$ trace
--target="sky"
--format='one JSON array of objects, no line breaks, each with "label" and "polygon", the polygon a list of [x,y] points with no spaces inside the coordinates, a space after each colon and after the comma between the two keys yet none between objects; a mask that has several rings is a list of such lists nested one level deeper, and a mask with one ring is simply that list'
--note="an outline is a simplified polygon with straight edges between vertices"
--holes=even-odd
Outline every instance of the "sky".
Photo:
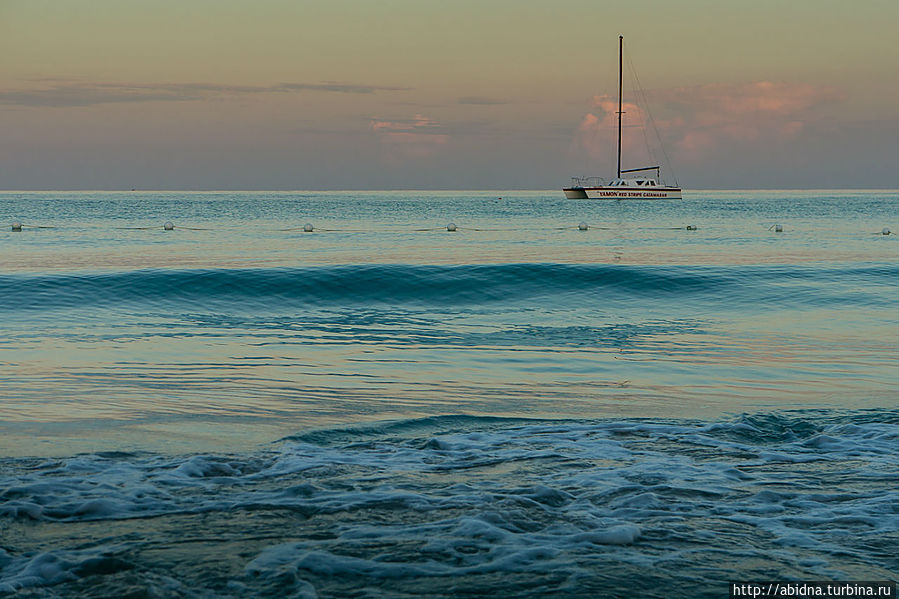
[{"label": "sky", "polygon": [[558,189],[576,175],[615,175],[618,35],[640,83],[625,69],[623,168],[638,167],[660,160],[685,189],[843,188],[899,188],[899,3],[894,0],[707,0],[606,2],[595,0],[379,0],[0,0],[0,189],[222,189],[247,190],[454,189]]}]

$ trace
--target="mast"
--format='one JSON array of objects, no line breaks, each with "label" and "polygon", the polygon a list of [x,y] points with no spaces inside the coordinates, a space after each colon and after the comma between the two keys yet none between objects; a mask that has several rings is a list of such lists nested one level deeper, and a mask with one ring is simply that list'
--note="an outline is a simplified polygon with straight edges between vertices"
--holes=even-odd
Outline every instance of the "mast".
[{"label": "mast", "polygon": [[618,94],[619,98],[618,117],[618,134],[617,157],[617,178],[621,178],[621,151],[622,129],[622,83],[623,79],[622,70],[623,42],[623,36],[619,35],[619,87]]}]

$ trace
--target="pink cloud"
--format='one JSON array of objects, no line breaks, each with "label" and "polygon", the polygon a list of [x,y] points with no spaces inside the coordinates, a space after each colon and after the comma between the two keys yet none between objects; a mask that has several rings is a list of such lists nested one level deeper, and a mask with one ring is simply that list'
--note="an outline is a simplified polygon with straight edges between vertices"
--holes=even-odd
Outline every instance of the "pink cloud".
[{"label": "pink cloud", "polygon": [[[617,139],[618,115],[618,101],[608,96],[594,96],[592,111],[583,118],[577,129],[575,140],[575,151],[584,152],[592,158],[597,159],[605,159],[616,153],[615,144]],[[635,103],[623,102],[621,107],[625,117],[622,126],[622,143],[624,147],[632,147],[638,142],[642,147],[642,130],[631,125],[635,123],[641,123],[645,121],[645,114]]]},{"label": "pink cloud", "polygon": [[402,161],[430,156],[449,141],[449,136],[444,131],[440,124],[425,116],[418,114],[412,119],[396,121],[372,120],[369,125],[369,129],[375,134],[385,149],[388,160],[395,161]]},{"label": "pink cloud", "polygon": [[[811,84],[760,81],[734,84],[717,83],[691,87],[657,90],[649,94],[657,128],[678,162],[700,160],[724,148],[740,145],[764,151],[773,144],[787,143],[826,118],[825,109],[844,98],[835,89]],[[594,97],[593,108],[581,121],[575,139],[575,146],[595,158],[608,159],[609,151],[614,152],[614,138],[617,125],[617,101],[607,96]],[[625,125],[636,125],[624,130],[624,147],[645,146],[641,127],[648,126],[647,115],[633,104],[625,103]]]},{"label": "pink cloud", "polygon": [[760,152],[774,144],[786,143],[800,136],[807,127],[813,127],[825,118],[824,110],[843,98],[834,88],[807,84],[760,81],[735,84],[715,84],[668,90],[658,94],[658,99],[673,117],[659,122],[660,129],[688,159],[698,159],[724,146],[738,144],[755,146]]},{"label": "pink cloud", "polygon": [[761,113],[771,115],[789,115],[809,109],[824,99],[832,96],[832,90],[805,84],[776,83],[765,81],[740,84],[712,84],[691,88],[684,88],[675,91],[683,91],[688,98],[692,97],[693,101],[708,107],[713,107],[727,114],[738,114]]}]

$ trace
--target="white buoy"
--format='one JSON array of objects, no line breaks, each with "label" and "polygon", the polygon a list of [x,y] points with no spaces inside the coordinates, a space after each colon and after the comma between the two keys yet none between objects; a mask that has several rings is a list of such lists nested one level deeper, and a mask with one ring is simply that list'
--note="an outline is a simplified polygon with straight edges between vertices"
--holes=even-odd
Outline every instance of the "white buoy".
[{"label": "white buoy", "polygon": [[313,232],[314,228],[312,224],[310,223],[306,223],[303,228],[304,233],[305,232]]},{"label": "white buoy", "polygon": [[587,223],[582,221],[578,225],[578,230],[583,231],[585,231],[589,228]]},{"label": "white buoy", "polygon": [[21,222],[17,221],[16,221],[11,224],[11,230],[14,231],[18,232],[22,231],[23,226]]},{"label": "white buoy", "polygon": [[451,232],[455,232],[457,229],[456,223],[450,222],[446,227],[447,231]]},{"label": "white buoy", "polygon": [[783,226],[780,224],[776,224],[774,228],[775,232],[783,232]]},{"label": "white buoy", "polygon": [[174,224],[170,221],[166,221],[163,226],[164,230],[169,231],[173,230],[174,228]]},{"label": "white buoy", "polygon": [[693,231],[697,230],[697,226],[695,225],[687,225],[685,229],[689,231]]},{"label": "white buoy", "polygon": [[882,230],[882,235],[890,235],[891,233],[890,229],[888,227],[884,227]]}]

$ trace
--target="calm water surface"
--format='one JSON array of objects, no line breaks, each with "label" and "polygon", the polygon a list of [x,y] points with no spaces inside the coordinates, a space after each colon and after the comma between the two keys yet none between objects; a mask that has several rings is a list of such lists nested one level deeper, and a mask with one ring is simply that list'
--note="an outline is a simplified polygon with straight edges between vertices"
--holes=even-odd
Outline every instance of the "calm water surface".
[{"label": "calm water surface", "polygon": [[881,230],[899,230],[899,192],[693,192],[683,201],[614,202],[566,200],[554,192],[123,192],[0,192],[0,214],[26,226],[0,235],[0,592],[35,597],[108,596],[473,596],[617,595],[638,580],[647,596],[723,596],[728,579],[897,579],[899,443],[899,238]]}]

